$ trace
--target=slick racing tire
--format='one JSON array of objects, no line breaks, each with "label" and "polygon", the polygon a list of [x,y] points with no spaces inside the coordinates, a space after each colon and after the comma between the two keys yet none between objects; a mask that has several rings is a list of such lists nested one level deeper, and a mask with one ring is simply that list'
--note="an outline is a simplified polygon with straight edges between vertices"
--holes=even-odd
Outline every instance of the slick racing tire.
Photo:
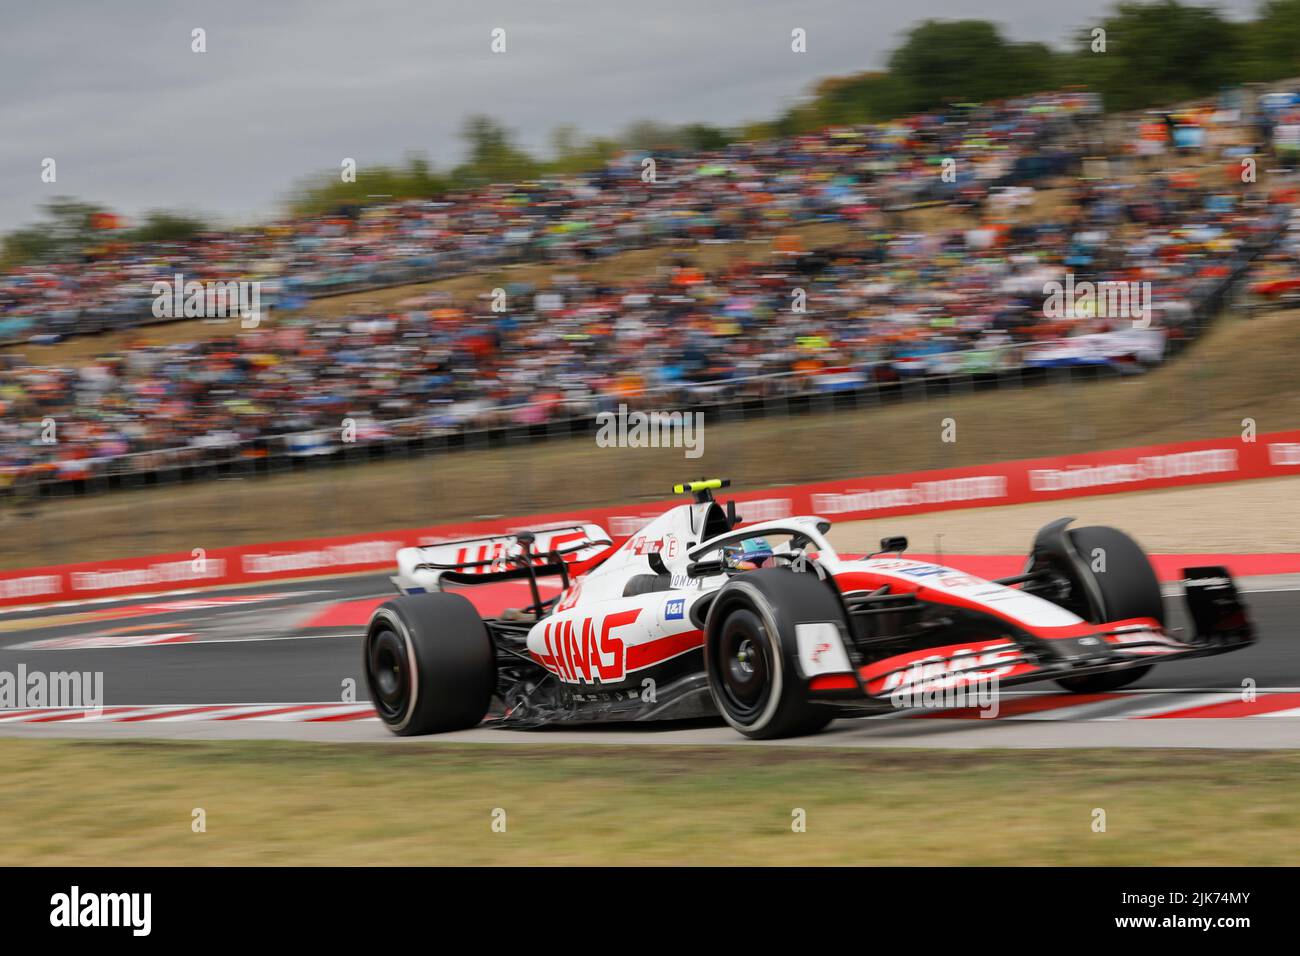
[{"label": "slick racing tire", "polygon": [[[1068,532],[1075,550],[1083,560],[1100,594],[1106,621],[1143,617],[1153,618],[1163,625],[1165,621],[1164,604],[1157,575],[1147,555],[1131,537],[1115,528],[1096,526],[1073,529]],[[1151,671],[1151,665],[1057,680],[1059,686],[1076,693],[1097,693],[1111,691],[1134,683]],[[1104,571],[1092,571],[1093,555],[1104,557]],[[1088,617],[1092,623],[1102,623],[1095,613]]]},{"label": "slick racing tire", "polygon": [[470,728],[478,724],[487,713],[496,684],[495,656],[488,630],[473,605],[464,596],[447,593],[405,595],[385,602],[373,614],[365,636],[363,659],[366,682],[378,715],[393,733],[403,736],[430,734]]},{"label": "slick racing tire", "polygon": [[843,622],[843,612],[836,596],[815,574],[795,572],[785,568],[767,568],[739,574],[724,585],[710,606],[705,628],[705,667],[708,686],[715,705],[728,724],[745,736],[756,739],[770,739],[811,734],[823,729],[834,717],[833,709],[809,703],[807,681],[799,671],[796,626],[803,623]]}]

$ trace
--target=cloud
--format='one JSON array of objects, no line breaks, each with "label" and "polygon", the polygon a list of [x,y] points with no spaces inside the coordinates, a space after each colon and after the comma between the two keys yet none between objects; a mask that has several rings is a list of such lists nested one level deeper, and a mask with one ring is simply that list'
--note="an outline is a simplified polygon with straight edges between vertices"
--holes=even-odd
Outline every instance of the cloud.
[{"label": "cloud", "polygon": [[[456,133],[464,116],[481,112],[505,122],[529,148],[544,150],[549,129],[571,122],[588,135],[615,133],[636,119],[727,124],[774,116],[823,76],[880,67],[907,27],[924,18],[974,17],[998,20],[1012,37],[1059,42],[1107,5],[1100,0],[926,0],[906,6],[851,0],[657,0],[653,3],[537,0],[318,0],[268,4],[255,0],[212,0],[151,7],[80,0],[49,5],[33,1],[10,3],[0,45],[0,231],[32,221],[41,203],[59,193],[106,204],[132,216],[151,208],[189,208],[236,221],[266,218],[292,182],[313,171],[336,170],[345,155],[366,163],[394,162],[415,151],[446,167],[461,157]],[[808,53],[795,56],[788,48],[791,28],[808,30]],[[39,163],[48,155],[58,162],[58,183],[42,184]],[[490,54],[490,29],[507,29],[508,53]],[[190,30],[206,29],[208,53],[190,52]],[[1234,0],[1229,7],[1247,9],[1252,0]]]}]

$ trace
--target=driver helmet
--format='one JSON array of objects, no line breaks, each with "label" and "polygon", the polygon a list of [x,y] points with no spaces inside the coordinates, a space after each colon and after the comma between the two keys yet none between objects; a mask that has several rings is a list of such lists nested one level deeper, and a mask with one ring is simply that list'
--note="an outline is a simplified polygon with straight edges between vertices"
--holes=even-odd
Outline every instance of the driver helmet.
[{"label": "driver helmet", "polygon": [[773,556],[773,551],[767,540],[761,536],[742,540],[738,546],[724,547],[723,552],[723,562],[725,569],[738,571],[753,570],[764,566]]}]

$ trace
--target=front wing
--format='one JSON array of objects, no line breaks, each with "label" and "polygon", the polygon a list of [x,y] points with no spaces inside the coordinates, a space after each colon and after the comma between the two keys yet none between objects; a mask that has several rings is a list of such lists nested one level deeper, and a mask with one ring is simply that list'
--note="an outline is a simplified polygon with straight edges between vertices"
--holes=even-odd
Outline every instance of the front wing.
[{"label": "front wing", "polygon": [[858,659],[850,672],[812,675],[808,684],[814,699],[847,704],[855,700],[892,705],[899,695],[987,684],[996,679],[999,686],[1077,677],[1224,653],[1252,644],[1256,633],[1227,569],[1215,566],[1184,569],[1183,584],[1191,629],[1170,632],[1154,619],[1142,618],[1100,624],[1087,633],[1053,641],[1018,634],[912,649],[864,663]]}]

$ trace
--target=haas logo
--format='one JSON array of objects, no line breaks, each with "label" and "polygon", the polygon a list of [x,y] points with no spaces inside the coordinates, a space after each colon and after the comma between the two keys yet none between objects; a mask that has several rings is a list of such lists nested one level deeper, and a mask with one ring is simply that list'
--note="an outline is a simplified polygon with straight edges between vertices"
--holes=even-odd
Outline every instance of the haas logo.
[{"label": "haas logo", "polygon": [[899,670],[889,674],[884,683],[885,690],[934,682],[936,686],[955,686],[1009,675],[1014,669],[1020,653],[1016,646],[1007,644],[985,649],[982,653],[970,651],[960,651],[948,657],[932,656],[915,661],[907,670]]},{"label": "haas logo", "polygon": [[[508,570],[512,567],[511,558],[520,554],[518,545],[511,539],[504,539],[479,544],[477,548],[463,546],[456,549],[454,563],[466,573],[493,574]],[[534,547],[534,564],[541,565],[548,561],[546,553],[587,539],[586,533],[580,530],[553,534],[549,536],[538,535]],[[563,560],[570,563],[577,561],[579,556],[576,552],[564,555]]]},{"label": "haas logo", "polygon": [[606,615],[598,625],[598,618],[572,619],[546,624],[542,633],[547,653],[541,656],[541,664],[565,681],[571,683],[618,682],[625,676],[625,643],[612,633],[615,629],[633,624],[642,612],[640,607]]}]

